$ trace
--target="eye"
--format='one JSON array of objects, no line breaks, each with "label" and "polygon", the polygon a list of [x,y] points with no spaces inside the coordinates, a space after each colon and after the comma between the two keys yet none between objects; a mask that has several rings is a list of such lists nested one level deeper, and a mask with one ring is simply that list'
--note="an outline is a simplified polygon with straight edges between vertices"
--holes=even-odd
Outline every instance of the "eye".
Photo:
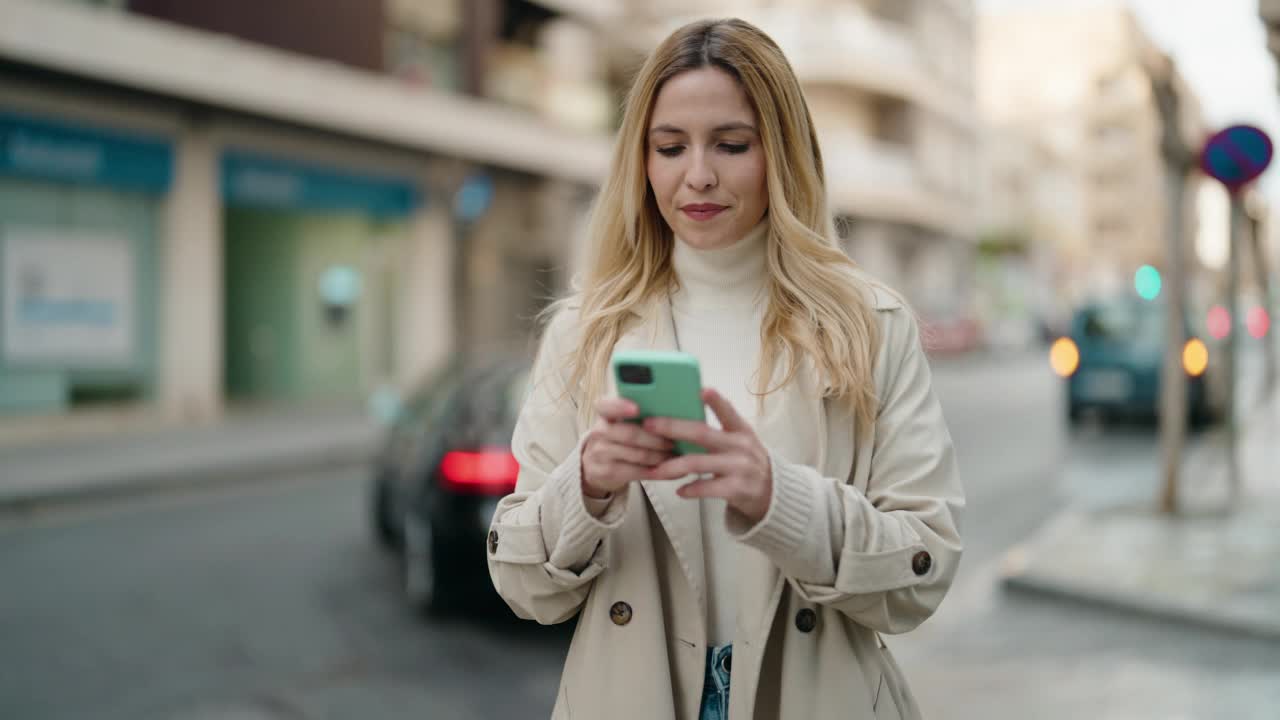
[{"label": "eye", "polygon": [[741,144],[726,143],[722,143],[718,146],[729,154],[739,154],[744,153],[749,149],[749,145],[745,143]]},{"label": "eye", "polygon": [[677,145],[668,146],[657,148],[656,151],[660,154],[666,157],[676,157],[684,150],[683,146]]}]

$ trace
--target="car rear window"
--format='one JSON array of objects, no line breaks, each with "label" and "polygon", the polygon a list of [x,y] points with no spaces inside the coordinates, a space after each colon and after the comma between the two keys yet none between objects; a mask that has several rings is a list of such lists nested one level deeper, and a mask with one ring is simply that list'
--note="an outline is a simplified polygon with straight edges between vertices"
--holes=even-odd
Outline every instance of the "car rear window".
[{"label": "car rear window", "polygon": [[524,367],[505,366],[473,373],[464,378],[458,394],[457,412],[450,418],[460,444],[477,447],[495,445],[504,445],[510,442],[515,423],[524,401],[527,373]]},{"label": "car rear window", "polygon": [[1085,338],[1095,341],[1145,345],[1162,343],[1163,339],[1165,319],[1160,307],[1152,304],[1116,304],[1084,310],[1082,314],[1082,331]]}]

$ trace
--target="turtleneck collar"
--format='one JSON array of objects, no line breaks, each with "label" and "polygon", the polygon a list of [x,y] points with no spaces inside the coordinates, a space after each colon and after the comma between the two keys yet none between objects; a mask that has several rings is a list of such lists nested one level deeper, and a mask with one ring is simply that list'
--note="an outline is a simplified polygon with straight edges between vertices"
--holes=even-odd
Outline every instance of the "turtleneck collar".
[{"label": "turtleneck collar", "polygon": [[740,240],[726,247],[705,250],[691,247],[678,237],[674,238],[673,265],[680,287],[672,298],[673,305],[679,309],[737,306],[748,306],[758,300],[765,284],[768,218],[762,220]]}]

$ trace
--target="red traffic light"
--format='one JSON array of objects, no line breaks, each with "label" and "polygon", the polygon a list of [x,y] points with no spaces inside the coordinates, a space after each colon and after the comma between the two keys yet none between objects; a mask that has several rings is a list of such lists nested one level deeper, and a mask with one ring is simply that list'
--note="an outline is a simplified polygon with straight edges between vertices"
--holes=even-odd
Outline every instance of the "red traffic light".
[{"label": "red traffic light", "polygon": [[1207,320],[1207,328],[1210,335],[1217,340],[1221,340],[1227,337],[1231,331],[1232,321],[1230,313],[1225,307],[1218,305],[1211,308],[1208,313]]},{"label": "red traffic light", "polygon": [[1269,330],[1271,322],[1268,312],[1261,306],[1256,306],[1248,312],[1246,319],[1246,323],[1249,334],[1256,339],[1260,339],[1265,338]]}]

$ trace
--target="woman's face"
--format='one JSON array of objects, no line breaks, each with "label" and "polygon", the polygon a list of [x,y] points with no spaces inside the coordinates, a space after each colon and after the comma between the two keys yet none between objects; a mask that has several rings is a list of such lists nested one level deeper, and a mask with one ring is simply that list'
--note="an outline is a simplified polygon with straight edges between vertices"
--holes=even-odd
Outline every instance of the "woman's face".
[{"label": "woman's face", "polygon": [[753,109],[738,82],[721,69],[706,67],[678,74],[665,82],[655,101],[647,137],[647,175],[661,214],[676,235],[688,244],[701,250],[730,246],[754,227],[763,217],[768,207],[764,155]]}]

